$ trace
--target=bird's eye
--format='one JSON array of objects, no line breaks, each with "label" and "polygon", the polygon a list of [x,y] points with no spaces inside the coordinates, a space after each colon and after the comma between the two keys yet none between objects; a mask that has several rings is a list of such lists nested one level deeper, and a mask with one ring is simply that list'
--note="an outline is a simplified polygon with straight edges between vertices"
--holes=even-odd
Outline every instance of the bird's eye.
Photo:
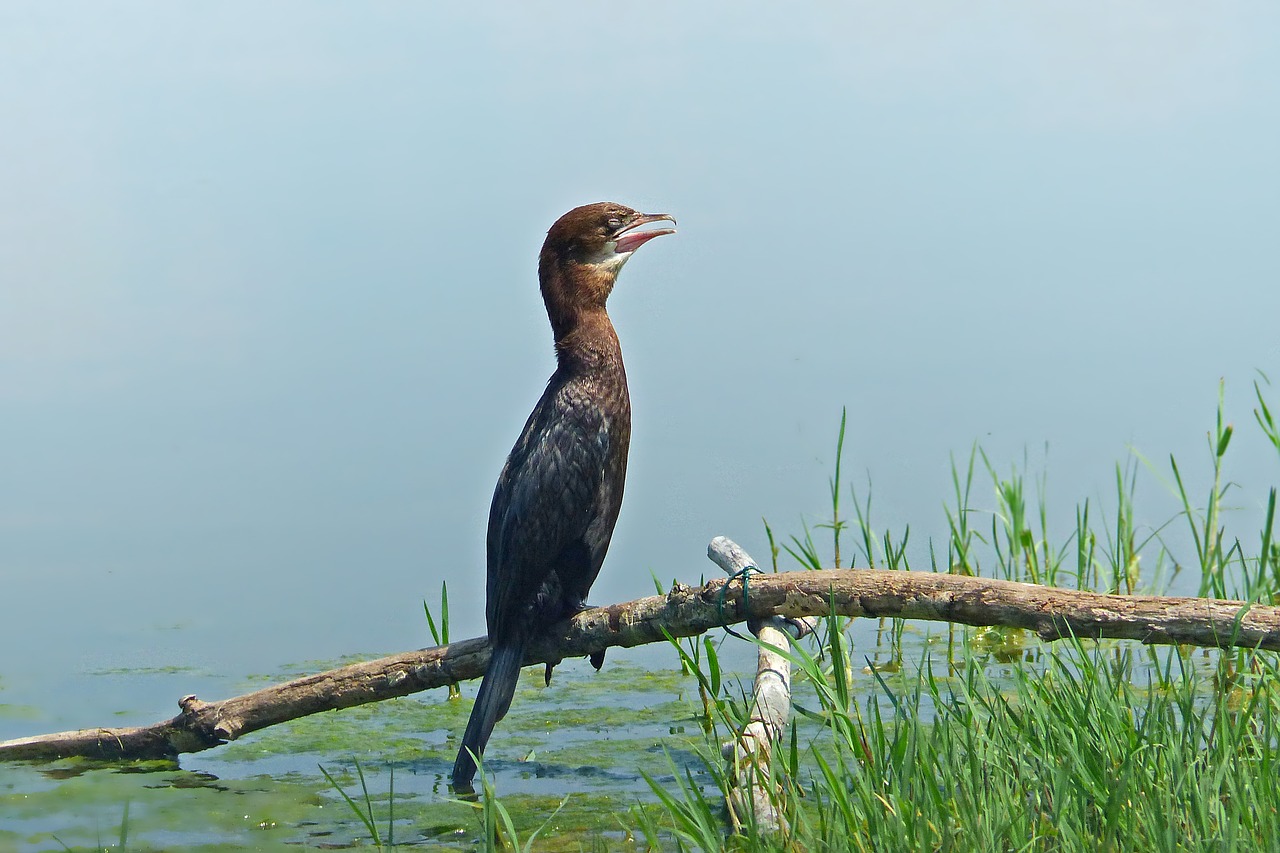
[{"label": "bird's eye", "polygon": [[610,228],[616,230],[622,226],[622,221],[616,217],[612,217],[608,220],[607,224]]}]

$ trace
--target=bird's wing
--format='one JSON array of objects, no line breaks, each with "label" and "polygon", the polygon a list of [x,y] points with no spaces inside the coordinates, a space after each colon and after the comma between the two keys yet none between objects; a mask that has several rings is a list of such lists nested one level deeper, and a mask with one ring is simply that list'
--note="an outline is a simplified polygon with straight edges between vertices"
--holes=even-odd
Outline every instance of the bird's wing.
[{"label": "bird's wing", "polygon": [[488,619],[491,633],[504,622],[518,618],[521,610],[535,604],[542,587],[559,561],[575,558],[570,552],[583,549],[582,540],[599,507],[599,494],[610,449],[609,420],[589,395],[570,385],[549,389],[535,409],[508,460],[498,484],[491,509],[488,542]]}]

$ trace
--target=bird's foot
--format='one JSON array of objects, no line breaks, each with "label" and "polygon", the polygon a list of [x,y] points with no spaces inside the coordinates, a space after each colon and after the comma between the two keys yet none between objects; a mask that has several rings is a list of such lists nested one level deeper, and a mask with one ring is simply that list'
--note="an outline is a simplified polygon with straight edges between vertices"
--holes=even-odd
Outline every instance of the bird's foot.
[{"label": "bird's foot", "polygon": [[[588,603],[582,598],[570,599],[565,604],[565,618],[570,619],[578,614],[590,609],[594,609],[595,606]],[[596,671],[600,670],[603,664],[605,657],[605,653],[603,650],[589,654],[589,660]]]},{"label": "bird's foot", "polygon": [[582,599],[578,598],[564,602],[564,618],[569,619],[587,610],[594,609],[596,605],[592,605]]}]

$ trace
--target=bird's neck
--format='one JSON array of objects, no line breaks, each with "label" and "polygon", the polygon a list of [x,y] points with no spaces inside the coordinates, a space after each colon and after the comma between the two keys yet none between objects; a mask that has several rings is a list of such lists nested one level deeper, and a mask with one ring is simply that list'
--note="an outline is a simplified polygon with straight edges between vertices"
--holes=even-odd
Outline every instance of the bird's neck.
[{"label": "bird's neck", "polygon": [[578,311],[575,315],[572,323],[556,334],[555,347],[559,368],[575,373],[623,372],[620,344],[616,332],[604,308]]},{"label": "bird's neck", "polygon": [[574,371],[621,370],[622,361],[619,340],[604,306],[616,279],[616,268],[604,269],[603,265],[561,261],[544,256],[540,269],[541,288],[554,337],[558,363],[562,369]]}]

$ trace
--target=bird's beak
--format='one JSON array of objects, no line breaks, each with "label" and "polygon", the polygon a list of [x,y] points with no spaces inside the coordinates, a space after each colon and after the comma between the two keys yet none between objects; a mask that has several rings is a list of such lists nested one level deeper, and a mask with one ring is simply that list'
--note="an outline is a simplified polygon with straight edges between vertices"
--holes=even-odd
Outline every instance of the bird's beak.
[{"label": "bird's beak", "polygon": [[646,242],[655,237],[675,233],[675,229],[671,228],[653,229],[645,231],[635,231],[634,229],[646,224],[659,221],[669,221],[675,225],[675,219],[670,214],[641,214],[632,221],[617,231],[613,236],[615,247],[614,251],[619,254],[633,252]]}]

